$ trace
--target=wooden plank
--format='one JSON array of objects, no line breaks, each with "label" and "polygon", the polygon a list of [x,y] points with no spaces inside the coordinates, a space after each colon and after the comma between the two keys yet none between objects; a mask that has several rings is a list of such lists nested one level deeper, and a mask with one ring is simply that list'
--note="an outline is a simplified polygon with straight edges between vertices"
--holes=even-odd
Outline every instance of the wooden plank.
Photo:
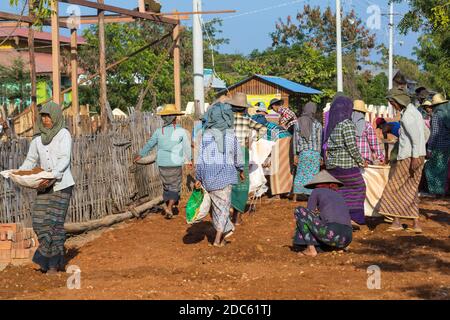
[{"label": "wooden plank", "polygon": [[103,4],[105,3],[97,3],[89,1],[83,0],[58,0],[58,1],[70,4],[74,4],[99,10],[117,13],[132,17],[144,19],[168,24],[176,25],[178,22],[177,20],[168,18],[167,17],[159,16],[154,13],[148,12],[142,12],[130,10],[114,6]]},{"label": "wooden plank", "polygon": [[[33,124],[35,124],[37,119],[38,114],[37,109],[37,90],[36,67],[35,59],[34,36],[34,31],[32,27],[32,23],[29,23],[28,30],[29,64],[30,71],[31,93],[31,107],[33,114]],[[32,12],[34,5],[34,0],[29,0],[29,12]]]},{"label": "wooden plank", "polygon": [[60,43],[59,38],[58,15],[58,4],[57,0],[51,0],[51,11],[52,9],[51,18],[51,22],[52,44],[52,70],[53,92],[52,90],[53,101],[58,104],[62,103],[61,102],[61,90],[60,67]]},{"label": "wooden plank", "polygon": [[[20,26],[27,26],[28,23],[33,23],[37,20],[29,16],[24,15],[24,16],[19,15],[10,13],[8,12],[0,11],[0,19],[8,20],[12,21],[8,21],[0,22],[0,26],[10,26],[14,27],[17,26],[17,21],[21,21]],[[51,19],[45,19],[41,21],[45,25],[51,25]],[[66,23],[58,22],[60,28],[67,28],[67,24]]]},{"label": "wooden plank", "polygon": [[[101,123],[101,127],[102,131],[106,130],[108,120],[107,113],[106,105],[107,101],[107,85],[106,62],[106,49],[104,15],[104,10],[98,10],[98,22],[99,54],[99,62],[100,84],[100,102],[99,100],[100,107]],[[103,4],[105,0],[98,0],[98,4]]]},{"label": "wooden plank", "polygon": [[180,31],[181,25],[177,24],[173,30],[173,40],[175,43],[173,52],[174,74],[174,85],[175,103],[177,110],[181,111],[181,69],[180,46],[181,40]]},{"label": "wooden plank", "polygon": [[75,130],[74,133],[76,137],[80,133],[79,126],[79,116],[80,112],[79,107],[79,103],[78,80],[78,61],[77,38],[77,30],[72,28],[71,33],[71,73],[72,95],[72,105],[71,107],[73,111],[74,119],[74,128]]},{"label": "wooden plank", "polygon": [[[129,17],[124,15],[104,15],[104,22],[107,23],[124,23],[133,22],[137,20],[133,17]],[[80,24],[98,24],[98,17],[95,15],[87,15],[85,16],[81,16],[80,19]],[[66,23],[69,18],[69,17],[64,16],[66,17],[60,17],[60,23]]]}]

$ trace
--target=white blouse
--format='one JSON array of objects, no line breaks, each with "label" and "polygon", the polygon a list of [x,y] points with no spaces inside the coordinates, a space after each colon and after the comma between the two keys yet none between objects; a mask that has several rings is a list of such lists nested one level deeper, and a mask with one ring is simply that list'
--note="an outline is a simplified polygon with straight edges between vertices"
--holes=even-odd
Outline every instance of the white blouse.
[{"label": "white blouse", "polygon": [[55,184],[53,186],[53,191],[59,191],[74,185],[75,183],[71,173],[70,167],[72,146],[72,139],[70,133],[67,129],[61,129],[48,145],[43,145],[40,136],[39,136],[32,140],[26,159],[19,169],[22,170],[30,170],[39,165],[41,166],[43,170],[50,172],[55,176],[56,180]]}]

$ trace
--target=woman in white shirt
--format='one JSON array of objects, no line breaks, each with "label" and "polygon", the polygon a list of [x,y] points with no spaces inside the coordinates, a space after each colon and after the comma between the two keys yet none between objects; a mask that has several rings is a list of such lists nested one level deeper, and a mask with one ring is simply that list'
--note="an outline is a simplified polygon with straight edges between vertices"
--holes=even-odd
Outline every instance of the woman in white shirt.
[{"label": "woman in white shirt", "polygon": [[44,170],[52,173],[55,179],[43,180],[38,189],[37,196],[32,209],[32,218],[33,228],[38,237],[39,246],[33,257],[33,262],[39,265],[42,272],[53,274],[64,270],[65,263],[64,258],[64,245],[66,237],[64,228],[64,224],[72,193],[74,182],[70,169],[72,142],[71,134],[65,127],[65,123],[61,107],[52,101],[40,107],[38,121],[39,134],[32,141],[26,159],[19,170],[30,170],[39,166]]}]

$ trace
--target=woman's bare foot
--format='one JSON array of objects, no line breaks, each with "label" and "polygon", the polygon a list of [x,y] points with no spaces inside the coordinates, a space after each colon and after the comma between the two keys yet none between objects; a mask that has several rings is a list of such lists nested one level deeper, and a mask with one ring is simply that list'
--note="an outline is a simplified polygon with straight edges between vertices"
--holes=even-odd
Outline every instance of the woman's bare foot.
[{"label": "woman's bare foot", "polygon": [[225,242],[223,241],[219,242],[214,242],[213,245],[215,247],[223,247],[225,246]]},{"label": "woman's bare foot", "polygon": [[49,268],[49,270],[45,273],[48,275],[56,275],[58,272],[57,268],[51,267],[53,268]]},{"label": "woman's bare foot", "polygon": [[317,256],[317,251],[314,246],[309,246],[303,251],[298,253],[302,254],[301,255],[313,257]]}]

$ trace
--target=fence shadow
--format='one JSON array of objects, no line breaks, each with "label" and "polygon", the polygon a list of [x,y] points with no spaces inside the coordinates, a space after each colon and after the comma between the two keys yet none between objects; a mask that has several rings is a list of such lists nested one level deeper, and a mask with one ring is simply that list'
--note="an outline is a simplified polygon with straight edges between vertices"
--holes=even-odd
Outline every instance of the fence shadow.
[{"label": "fence shadow", "polygon": [[[374,239],[360,240],[362,247],[359,249],[351,249],[354,254],[363,254],[372,258],[372,259],[364,262],[364,264],[357,265],[358,268],[365,268],[370,265],[378,265],[382,270],[396,272],[408,271],[411,272],[422,270],[430,271],[432,270],[447,276],[450,272],[450,263],[440,257],[437,253],[446,253],[450,252],[450,242],[446,240],[431,239],[424,236],[400,236],[390,240],[388,239]],[[384,259],[380,259],[381,256],[386,257],[387,261]]]},{"label": "fence shadow", "polygon": [[439,284],[428,284],[424,285],[402,288],[407,292],[413,297],[416,297],[421,299],[434,300],[448,300],[450,295],[450,286],[439,287]]},{"label": "fence shadow", "polygon": [[424,216],[428,219],[444,225],[450,225],[450,215],[446,212],[438,210],[432,210],[420,209],[420,214]]}]

